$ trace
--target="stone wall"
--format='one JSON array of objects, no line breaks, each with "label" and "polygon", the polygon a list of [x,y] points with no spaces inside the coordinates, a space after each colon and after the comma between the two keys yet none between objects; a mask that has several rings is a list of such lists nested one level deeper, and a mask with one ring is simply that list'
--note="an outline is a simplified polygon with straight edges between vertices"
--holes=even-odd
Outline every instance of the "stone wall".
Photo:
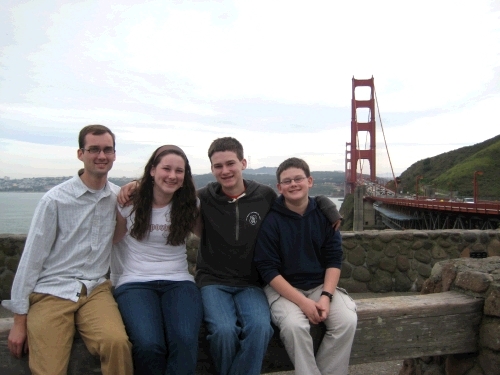
[{"label": "stone wall", "polygon": [[422,293],[438,293],[453,290],[484,299],[483,316],[479,330],[479,349],[477,353],[419,358],[405,360],[399,375],[500,375],[500,257],[482,259],[464,258],[437,263],[433,268],[430,276],[425,282],[422,289]]},{"label": "stone wall", "polygon": [[[485,252],[489,256],[500,256],[500,230],[483,231],[477,230],[396,231],[390,230],[377,231],[342,232],[344,256],[340,285],[352,293],[367,292],[391,292],[420,291],[425,280],[430,276],[433,266],[439,261],[464,257],[470,257],[471,252]],[[10,291],[13,279],[22,251],[26,237],[25,235],[0,234],[0,299],[10,299]],[[188,240],[188,259],[191,273],[194,269],[198,245],[198,239],[193,236]]]},{"label": "stone wall", "polygon": [[10,299],[10,291],[19,260],[23,250],[26,237],[26,235],[0,234],[0,300],[6,299]]},{"label": "stone wall", "polygon": [[379,231],[342,232],[344,258],[341,275],[340,285],[352,293],[363,292],[404,292],[409,291],[416,292],[420,291],[424,282],[431,274],[432,267],[440,261],[462,257],[470,257],[472,253],[478,254],[483,253],[488,256],[500,256],[500,230],[485,231],[477,230],[437,230],[433,231],[409,230],[403,231],[383,230]]},{"label": "stone wall", "polygon": [[[469,354],[429,357],[405,360],[400,375],[500,375],[500,230],[484,231],[445,230],[441,231],[385,231],[343,232],[344,260],[340,284],[351,292],[362,292],[419,291],[423,293],[435,293],[454,290],[484,299],[484,313],[480,328],[479,339],[479,352]],[[0,235],[0,299],[10,298],[10,288],[24,244],[26,235]],[[188,243],[188,257],[190,269],[194,271],[198,242],[197,237],[191,237]],[[481,259],[470,258],[471,253],[486,253],[491,258]]]}]

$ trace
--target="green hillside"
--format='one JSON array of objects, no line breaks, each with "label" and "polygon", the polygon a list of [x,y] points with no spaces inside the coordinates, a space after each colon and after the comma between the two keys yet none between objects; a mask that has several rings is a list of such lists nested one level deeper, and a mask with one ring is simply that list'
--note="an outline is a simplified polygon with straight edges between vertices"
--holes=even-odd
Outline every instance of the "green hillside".
[{"label": "green hillside", "polygon": [[[500,199],[500,164],[498,160],[500,153],[500,135],[480,143],[465,147],[418,161],[412,165],[400,175],[401,181],[397,190],[415,195],[417,176],[423,177],[419,182],[419,194],[423,194],[425,188],[436,191],[437,195],[449,196],[450,192],[459,197],[473,197],[473,180],[475,171],[482,171],[483,175],[477,175],[478,197],[483,200],[495,200]],[[389,186],[393,189],[394,183],[390,182]]]}]

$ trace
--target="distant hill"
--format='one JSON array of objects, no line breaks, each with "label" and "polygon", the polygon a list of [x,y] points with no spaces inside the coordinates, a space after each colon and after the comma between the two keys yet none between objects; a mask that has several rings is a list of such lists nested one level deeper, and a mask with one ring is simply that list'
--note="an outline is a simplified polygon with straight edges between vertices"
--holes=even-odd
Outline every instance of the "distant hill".
[{"label": "distant hill", "polygon": [[[310,192],[310,195],[319,195],[321,194],[331,196],[343,196],[345,173],[342,171],[315,171],[310,173],[314,180],[314,185]],[[271,187],[276,191],[276,176],[275,174],[277,167],[264,167],[255,170],[249,169],[243,171],[243,177],[249,180],[253,180]],[[215,180],[214,176],[210,173],[209,174],[195,175],[194,178],[195,184],[197,188],[204,187],[210,182],[214,182]]]},{"label": "distant hill", "polygon": [[[440,194],[447,196],[452,192],[460,197],[473,197],[473,179],[475,171],[482,171],[483,175],[477,176],[477,180],[479,199],[486,200],[495,200],[500,199],[500,164],[498,160],[500,153],[500,135],[482,142],[471,146],[464,147],[416,162],[400,175],[399,191],[415,193],[417,176],[423,177],[419,182],[419,187],[426,187],[436,191]],[[395,183],[391,182],[387,185],[393,189]]]},{"label": "distant hill", "polygon": [[260,167],[262,168],[254,169],[245,169],[244,173],[249,174],[255,175],[258,174],[264,174],[273,175],[276,173],[277,167]]},{"label": "distant hill", "polygon": [[[38,177],[18,179],[4,179],[0,178],[0,192],[9,191],[40,192],[45,192],[54,186],[73,177],[71,176],[66,176],[62,177]],[[336,171],[334,172],[320,171],[311,173],[315,181],[314,186],[309,194],[314,195],[343,196],[344,182],[344,172]],[[254,180],[258,182],[269,186],[276,190],[276,177],[275,175],[276,167],[265,167],[254,170],[249,169],[244,171],[243,175],[245,179]],[[206,174],[194,175],[195,186],[198,188],[205,187],[208,183],[216,181],[214,176],[210,173]],[[109,180],[119,186],[123,186],[137,177],[110,177]]]}]

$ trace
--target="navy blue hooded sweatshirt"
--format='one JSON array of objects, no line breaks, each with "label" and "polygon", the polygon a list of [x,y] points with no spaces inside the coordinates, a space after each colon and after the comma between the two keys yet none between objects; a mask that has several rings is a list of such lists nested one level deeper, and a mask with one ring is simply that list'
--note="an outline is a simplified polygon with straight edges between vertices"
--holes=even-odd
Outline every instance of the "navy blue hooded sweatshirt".
[{"label": "navy blue hooded sweatshirt", "polygon": [[342,256],[341,236],[339,231],[334,231],[331,224],[321,211],[314,199],[309,198],[309,203],[305,213],[301,215],[288,209],[285,205],[283,196],[279,196],[276,200],[262,223],[257,240],[254,258],[255,264],[262,278],[267,284],[279,275],[283,276],[293,287],[304,290],[312,289],[324,283],[326,268],[341,268]]}]

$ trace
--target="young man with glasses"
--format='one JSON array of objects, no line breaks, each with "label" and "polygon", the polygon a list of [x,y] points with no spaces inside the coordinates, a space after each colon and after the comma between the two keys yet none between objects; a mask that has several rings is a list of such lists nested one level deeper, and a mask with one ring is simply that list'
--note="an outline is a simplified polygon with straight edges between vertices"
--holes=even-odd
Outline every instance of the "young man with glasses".
[{"label": "young man with glasses", "polygon": [[30,349],[29,364],[34,375],[66,375],[74,335],[76,327],[91,354],[100,356],[102,375],[122,374],[132,375],[133,369],[130,344],[116,303],[111,292],[111,284],[106,277],[109,267],[112,242],[116,219],[116,201],[119,187],[109,182],[107,176],[115,160],[115,136],[107,127],[100,125],[89,125],[80,130],[77,156],[85,166],[77,176],[49,190],[41,199],[36,209],[12,287],[11,300],[2,300],[2,305],[14,312],[14,324],[9,334],[8,345],[11,354],[19,358]]},{"label": "young man with glasses", "polygon": [[[295,368],[295,375],[346,375],[348,371],[349,357],[357,323],[356,307],[354,302],[343,289],[336,288],[339,280],[342,258],[341,236],[339,232],[333,230],[327,219],[318,207],[315,200],[310,198],[308,194],[313,183],[308,164],[300,158],[290,158],[281,163],[276,172],[278,190],[282,195],[274,201],[270,211],[262,223],[256,245],[254,261],[261,276],[267,284],[264,289],[271,311],[272,320],[280,330],[280,335],[289,356]],[[326,325],[326,333],[315,357],[309,323],[318,324],[322,322]]]}]

